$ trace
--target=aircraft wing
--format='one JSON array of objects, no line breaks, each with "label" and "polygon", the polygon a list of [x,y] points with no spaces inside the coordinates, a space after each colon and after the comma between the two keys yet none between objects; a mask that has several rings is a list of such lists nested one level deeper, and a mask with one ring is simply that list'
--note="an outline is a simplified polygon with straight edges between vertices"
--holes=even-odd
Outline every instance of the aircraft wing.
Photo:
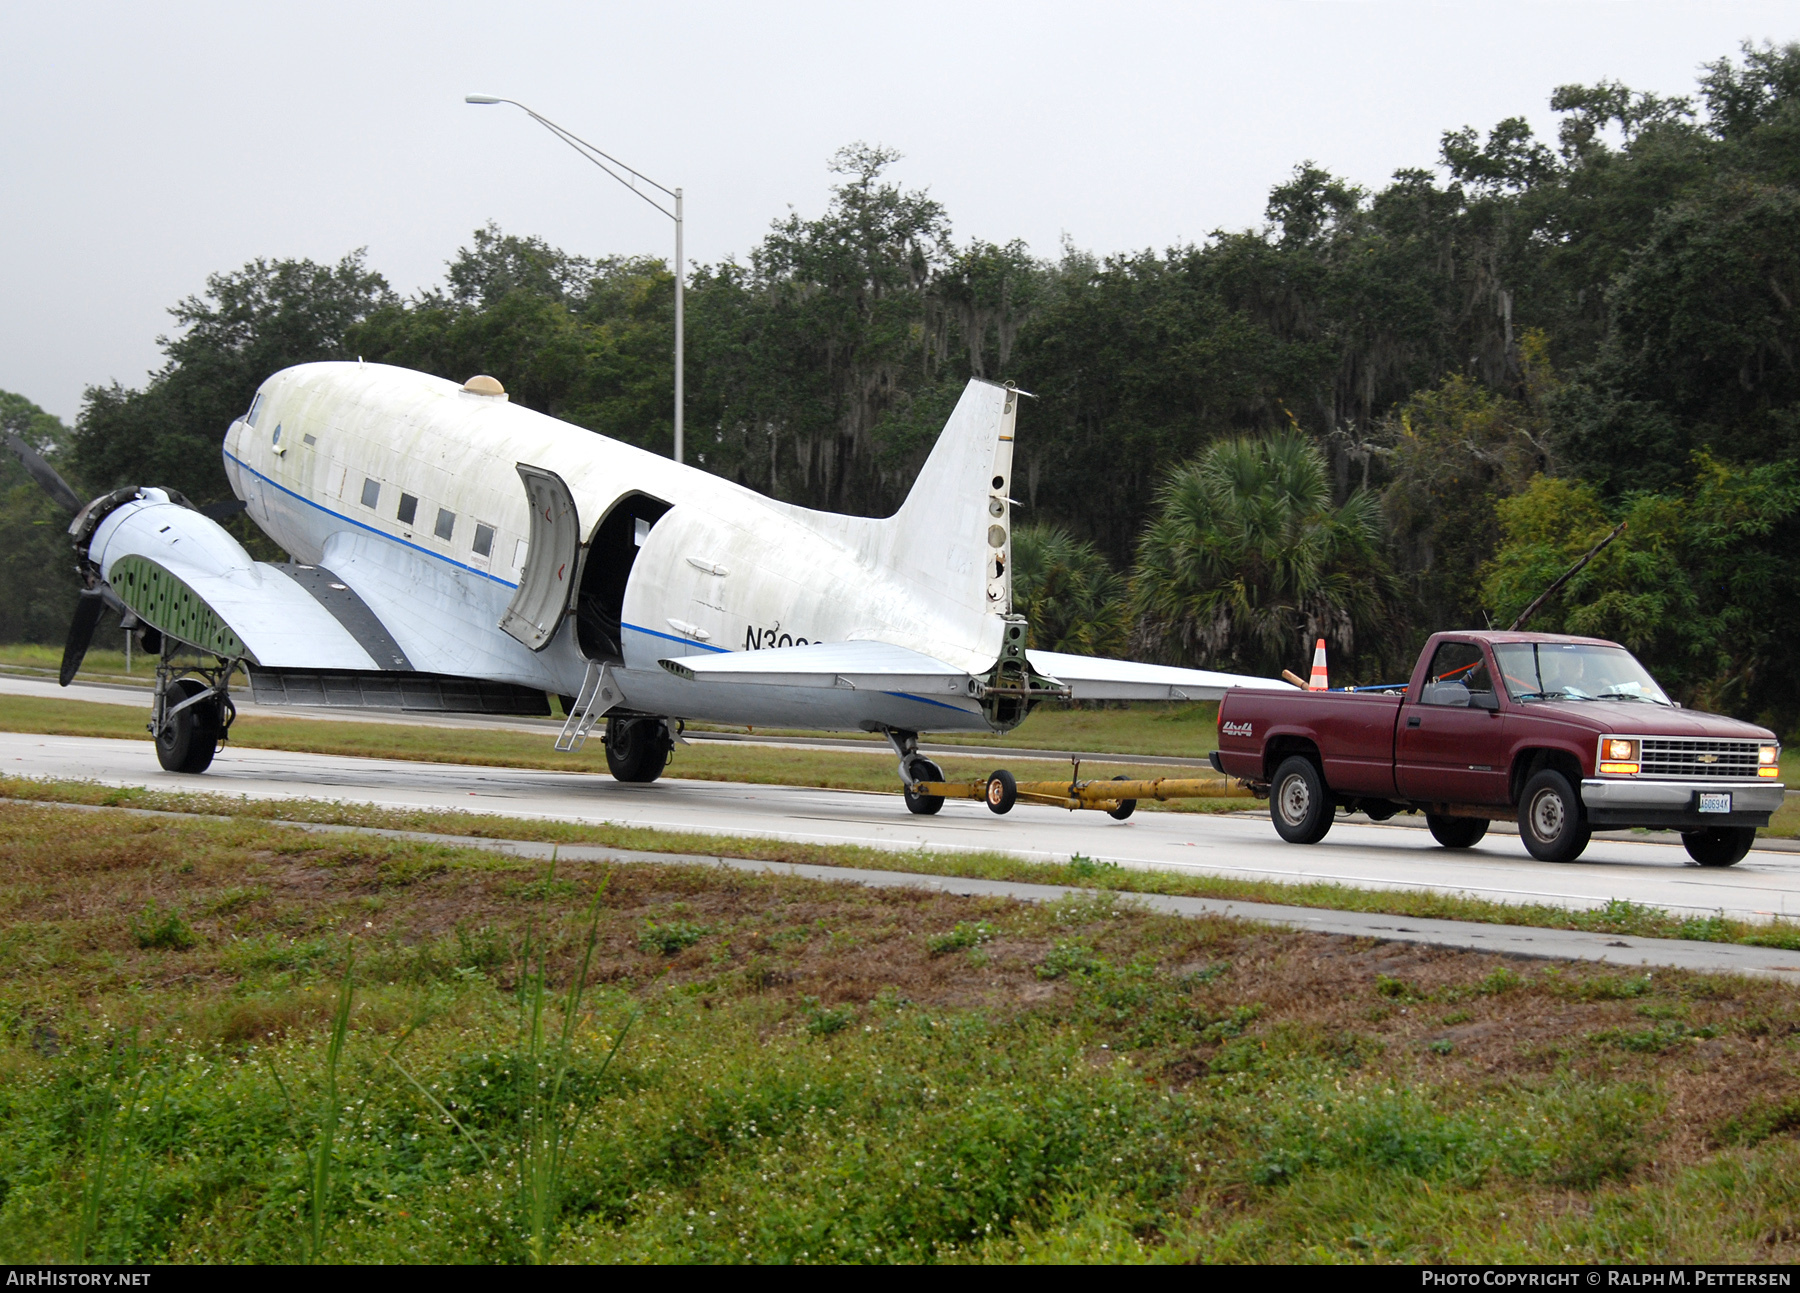
[{"label": "aircraft wing", "polygon": [[923,653],[888,643],[863,640],[664,659],[658,662],[664,670],[689,681],[743,683],[776,686],[966,695],[972,695],[977,681],[967,672]]},{"label": "aircraft wing", "polygon": [[1069,685],[1075,700],[1216,700],[1229,688],[1291,689],[1291,684],[1275,679],[1032,650],[1026,652],[1034,669]]},{"label": "aircraft wing", "polygon": [[[900,646],[874,641],[852,641],[659,660],[664,670],[690,681],[744,683],[807,688],[842,688],[891,692],[974,695],[978,680],[966,671],[928,655]],[[1291,684],[1275,679],[1031,650],[1028,655],[1035,670],[1070,686],[1074,700],[1218,700],[1228,688],[1291,689]]]}]

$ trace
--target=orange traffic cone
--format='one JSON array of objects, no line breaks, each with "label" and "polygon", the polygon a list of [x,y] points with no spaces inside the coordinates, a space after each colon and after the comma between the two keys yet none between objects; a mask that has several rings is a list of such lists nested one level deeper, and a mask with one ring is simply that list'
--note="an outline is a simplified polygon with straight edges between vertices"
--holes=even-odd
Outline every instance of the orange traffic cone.
[{"label": "orange traffic cone", "polygon": [[1329,687],[1326,659],[1325,641],[1322,637],[1317,640],[1307,690],[1312,691],[1328,691]]}]

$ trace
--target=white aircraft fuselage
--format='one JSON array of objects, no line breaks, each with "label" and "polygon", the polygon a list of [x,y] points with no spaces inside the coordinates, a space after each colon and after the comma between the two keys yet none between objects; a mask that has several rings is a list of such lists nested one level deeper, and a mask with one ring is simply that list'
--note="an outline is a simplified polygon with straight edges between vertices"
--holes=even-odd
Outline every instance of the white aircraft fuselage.
[{"label": "white aircraft fuselage", "polygon": [[[1016,392],[972,382],[906,506],[895,517],[876,519],[815,512],[767,498],[727,480],[440,378],[379,364],[314,363],[283,370],[264,383],[251,412],[231,425],[223,446],[227,474],[255,523],[298,562],[326,570],[374,610],[414,671],[494,680],[567,696],[577,694],[592,659],[608,659],[627,712],[736,723],[986,731],[991,725],[979,702],[948,682],[940,694],[921,694],[923,685],[871,691],[838,677],[836,686],[796,688],[686,680],[657,662],[819,643],[883,642],[918,651],[970,675],[989,669],[1000,652],[1010,601],[1011,458]],[[520,463],[553,475],[566,485],[583,548],[578,556],[533,550],[533,501],[521,479]],[[538,650],[501,626],[524,581],[577,581],[560,623],[540,625]]]}]

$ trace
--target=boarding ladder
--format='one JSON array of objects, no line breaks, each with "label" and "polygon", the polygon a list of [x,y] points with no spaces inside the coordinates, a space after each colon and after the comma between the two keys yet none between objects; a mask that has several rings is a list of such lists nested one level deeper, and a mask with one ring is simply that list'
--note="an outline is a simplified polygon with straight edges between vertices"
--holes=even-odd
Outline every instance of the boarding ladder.
[{"label": "boarding ladder", "polygon": [[590,659],[579,693],[569,711],[564,725],[555,744],[555,749],[560,752],[575,752],[582,748],[588,735],[599,719],[619,701],[619,692],[616,682],[612,679],[610,665]]}]

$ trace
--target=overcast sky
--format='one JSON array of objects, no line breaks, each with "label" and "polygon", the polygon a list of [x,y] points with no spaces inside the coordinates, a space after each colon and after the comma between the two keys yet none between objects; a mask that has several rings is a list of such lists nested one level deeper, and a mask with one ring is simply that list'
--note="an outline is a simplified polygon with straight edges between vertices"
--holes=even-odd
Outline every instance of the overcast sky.
[{"label": "overcast sky", "polygon": [[1612,79],[1664,94],[1691,93],[1698,66],[1753,40],[1800,38],[1800,4],[1756,2],[1358,3],[1342,0],[1167,4],[937,3],[842,4],[536,3],[43,4],[12,0],[0,9],[0,193],[0,383],[72,421],[87,384],[143,384],[172,303],[254,256],[335,259],[356,246],[403,293],[438,282],[444,262],[486,220],[585,254],[672,253],[671,225],[512,108],[465,106],[467,92],[515,97],[687,196],[689,261],[741,257],[789,205],[813,216],[827,200],[827,156],[853,139],[883,143],[906,154],[893,174],[945,203],[959,240],[1024,238],[1039,255],[1054,255],[1063,235],[1099,253],[1168,245],[1260,222],[1267,191],[1304,158],[1371,187],[1400,167],[1432,164],[1442,130],[1522,114],[1553,140],[1547,97],[1556,84]]}]

